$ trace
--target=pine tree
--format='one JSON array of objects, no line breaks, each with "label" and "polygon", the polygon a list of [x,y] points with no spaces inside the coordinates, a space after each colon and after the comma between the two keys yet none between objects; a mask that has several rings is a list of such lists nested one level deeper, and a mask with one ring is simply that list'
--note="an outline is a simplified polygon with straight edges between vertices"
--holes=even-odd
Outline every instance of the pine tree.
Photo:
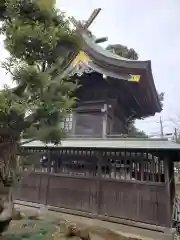
[{"label": "pine tree", "polygon": [[[13,81],[17,85],[13,88],[6,86],[0,91],[0,144],[1,150],[0,177],[5,186],[10,186],[13,184],[11,180],[13,179],[12,175],[15,171],[17,164],[17,156],[22,139],[25,137],[31,140],[35,139],[45,142],[59,143],[64,134],[63,129],[60,128],[60,124],[75,101],[73,94],[77,87],[77,82],[69,78],[62,78],[61,74],[74,55],[81,47],[81,40],[74,30],[71,29],[69,20],[64,13],[58,11],[55,7],[55,1],[51,0],[5,0],[0,3],[1,32],[5,37],[5,47],[9,53],[9,57],[3,64],[3,66],[11,76]],[[0,227],[2,221],[0,213]]]}]

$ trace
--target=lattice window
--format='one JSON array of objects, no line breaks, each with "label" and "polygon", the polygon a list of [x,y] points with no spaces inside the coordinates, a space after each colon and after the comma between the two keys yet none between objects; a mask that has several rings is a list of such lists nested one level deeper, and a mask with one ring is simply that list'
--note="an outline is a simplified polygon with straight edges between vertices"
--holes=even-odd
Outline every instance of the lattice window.
[{"label": "lattice window", "polygon": [[[39,166],[35,167],[35,170],[39,172],[48,172],[48,171],[69,176],[94,177],[100,176],[104,179],[110,179],[120,181],[141,181],[159,183],[165,182],[164,164],[164,160],[160,157],[150,153],[125,151],[123,152],[117,150],[111,151],[102,151],[98,152],[91,150],[60,149],[62,150],[55,150],[49,153],[45,152],[41,152],[41,154],[37,155]],[[98,160],[102,159],[102,161]]]},{"label": "lattice window", "polygon": [[60,125],[61,128],[64,129],[65,132],[71,132],[73,125],[73,113],[71,112],[68,114],[67,115],[64,119],[64,122],[61,122]]},{"label": "lattice window", "polygon": [[92,151],[74,150],[64,150],[59,152],[54,151],[50,159],[54,161],[54,167],[52,171],[52,172],[61,174],[69,176],[76,176],[89,177],[93,177],[97,176],[97,158],[93,156],[93,152]]},{"label": "lattice window", "polygon": [[152,154],[140,152],[104,152],[103,155],[102,178],[107,178],[121,180],[143,181],[156,182],[164,182],[164,161],[162,160],[158,157],[152,155]]},{"label": "lattice window", "polygon": [[65,117],[64,124],[64,128],[65,132],[70,132],[72,130],[73,124],[73,116],[72,112],[70,113]]}]

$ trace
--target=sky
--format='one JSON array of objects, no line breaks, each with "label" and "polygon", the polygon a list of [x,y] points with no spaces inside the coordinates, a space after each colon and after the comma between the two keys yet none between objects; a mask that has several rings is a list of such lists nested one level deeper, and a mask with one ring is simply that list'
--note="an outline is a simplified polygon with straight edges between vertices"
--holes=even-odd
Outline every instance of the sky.
[{"label": "sky", "polygon": [[[96,37],[108,37],[108,41],[107,44],[121,44],[135,49],[138,53],[141,60],[152,60],[152,68],[155,84],[158,92],[165,92],[164,108],[161,113],[143,121],[137,121],[137,127],[152,135],[160,135],[160,126],[159,119],[161,114],[165,134],[173,131],[174,125],[171,119],[180,116],[180,109],[179,105],[180,99],[180,75],[179,71],[180,65],[180,23],[179,19],[180,13],[180,0],[152,0],[148,1],[142,0],[110,0],[78,0],[74,1],[70,0],[57,0],[57,7],[61,10],[66,12],[68,16],[73,16],[78,20],[86,20],[95,8],[102,8],[102,10],[92,25],[90,29]],[[5,74],[4,70],[0,67],[0,85],[5,84],[10,84],[10,77]],[[3,46],[3,40],[1,37],[0,42],[0,61],[3,61],[7,54]]]}]

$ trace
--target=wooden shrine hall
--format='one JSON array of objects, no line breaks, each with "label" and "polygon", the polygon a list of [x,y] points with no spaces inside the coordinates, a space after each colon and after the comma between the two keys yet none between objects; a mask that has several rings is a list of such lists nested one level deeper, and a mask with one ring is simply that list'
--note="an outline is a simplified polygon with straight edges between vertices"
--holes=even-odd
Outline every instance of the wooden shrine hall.
[{"label": "wooden shrine hall", "polygon": [[18,191],[18,199],[23,201],[44,204],[52,208],[57,208],[61,211],[70,212],[74,214],[92,217],[150,229],[154,228],[158,231],[171,230],[173,226],[172,216],[175,193],[173,162],[179,160],[180,145],[161,139],[127,139],[129,125],[133,120],[147,117],[161,111],[161,107],[151,71],[151,62],[125,59],[100,47],[93,35],[79,23],[75,22],[76,27],[84,41],[83,49],[73,57],[70,65],[66,68],[61,77],[70,76],[79,80],[81,86],[75,94],[78,100],[71,112],[60,125],[67,133],[67,138],[62,140],[61,144],[56,146],[35,141],[22,146],[22,153],[28,156],[30,162],[32,158],[37,160],[34,166],[34,172],[24,180]]},{"label": "wooden shrine hall", "polygon": [[74,23],[82,38],[84,43],[82,51],[76,53],[74,58],[61,75],[62,78],[68,75],[72,77],[72,79],[78,79],[80,86],[75,94],[77,101],[71,112],[64,121],[62,125],[71,137],[76,136],[93,137],[107,137],[110,135],[118,135],[127,134],[129,129],[129,124],[134,120],[152,116],[156,113],[161,111],[161,106],[154,82],[151,69],[151,61],[140,61],[125,59],[111,52],[104,49],[97,43],[97,39],[86,29],[78,23]]}]

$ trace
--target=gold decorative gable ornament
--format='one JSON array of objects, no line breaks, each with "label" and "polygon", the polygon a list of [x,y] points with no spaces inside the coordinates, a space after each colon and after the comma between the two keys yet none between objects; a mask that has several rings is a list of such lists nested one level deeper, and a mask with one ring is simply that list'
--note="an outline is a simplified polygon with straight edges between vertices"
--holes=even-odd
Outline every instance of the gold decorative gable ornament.
[{"label": "gold decorative gable ornament", "polygon": [[141,75],[137,75],[129,74],[128,79],[128,81],[133,82],[139,82],[140,81]]},{"label": "gold decorative gable ornament", "polygon": [[72,76],[76,74],[76,75],[80,77],[81,76],[85,73],[91,73],[95,71],[89,66],[89,62],[91,62],[91,59],[89,57],[84,51],[80,51],[78,54],[71,63],[71,64],[73,68],[72,73],[71,71],[70,76]]},{"label": "gold decorative gable ornament", "polygon": [[86,63],[84,64],[89,64],[87,63],[91,61],[91,60],[87,54],[83,51],[80,51],[73,61],[72,60],[72,65],[75,66],[81,62]]}]

